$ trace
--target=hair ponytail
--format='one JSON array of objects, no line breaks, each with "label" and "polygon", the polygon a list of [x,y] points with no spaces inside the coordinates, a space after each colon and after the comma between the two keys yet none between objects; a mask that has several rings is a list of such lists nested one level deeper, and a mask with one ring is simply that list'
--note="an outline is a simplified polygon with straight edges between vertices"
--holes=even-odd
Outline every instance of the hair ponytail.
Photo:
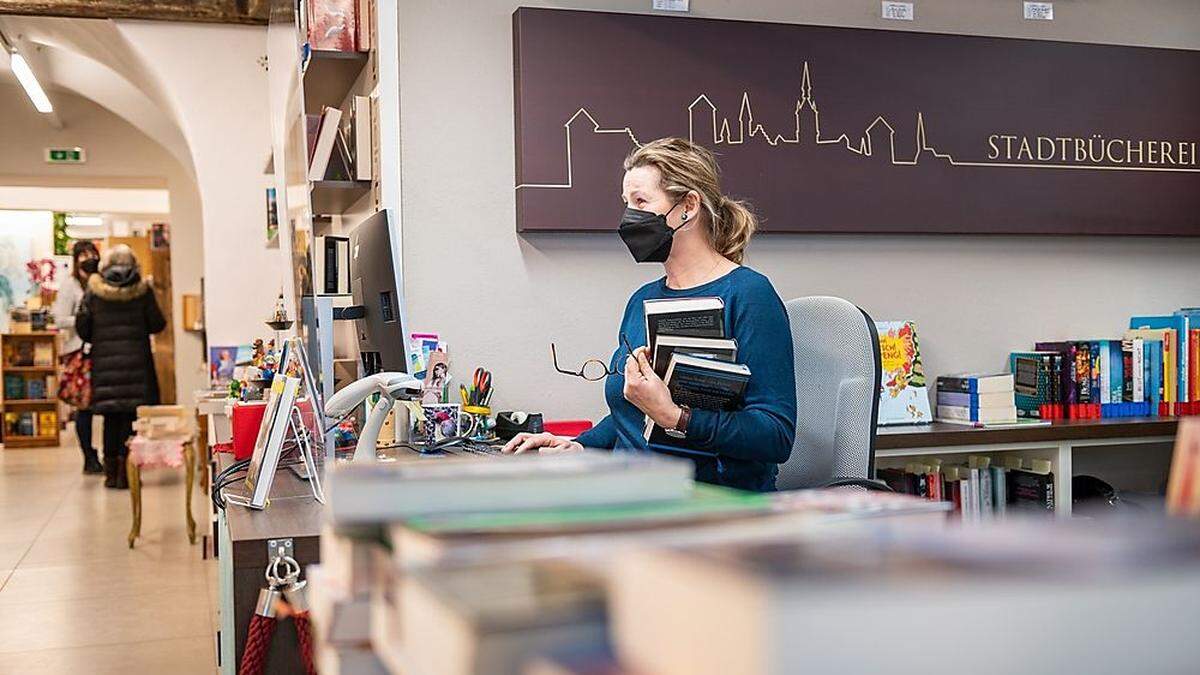
[{"label": "hair ponytail", "polygon": [[757,228],[757,219],[743,202],[722,196],[719,200],[712,228],[712,242],[715,250],[733,263],[742,264],[745,251],[751,237]]},{"label": "hair ponytail", "polygon": [[623,168],[627,171],[638,166],[653,166],[659,170],[661,177],[661,187],[670,194],[680,198],[693,190],[700,195],[704,212],[707,216],[706,233],[709,244],[721,255],[738,265],[742,263],[746,247],[757,226],[757,219],[744,203],[723,196],[719,183],[719,169],[714,154],[705,147],[683,138],[663,138],[639,146],[626,157]]}]

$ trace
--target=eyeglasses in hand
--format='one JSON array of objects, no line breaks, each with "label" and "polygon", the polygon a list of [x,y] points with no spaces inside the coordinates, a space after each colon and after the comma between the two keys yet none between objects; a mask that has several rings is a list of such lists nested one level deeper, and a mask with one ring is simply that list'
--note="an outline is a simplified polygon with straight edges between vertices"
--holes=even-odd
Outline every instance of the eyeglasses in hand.
[{"label": "eyeglasses in hand", "polygon": [[[552,358],[555,370],[562,374],[576,376],[592,382],[601,380],[610,375],[616,375],[622,372],[621,368],[610,369],[602,360],[594,358],[585,361],[578,371],[565,370],[558,364],[555,344],[551,343]],[[620,338],[630,356],[633,352],[633,348],[623,333]]]}]

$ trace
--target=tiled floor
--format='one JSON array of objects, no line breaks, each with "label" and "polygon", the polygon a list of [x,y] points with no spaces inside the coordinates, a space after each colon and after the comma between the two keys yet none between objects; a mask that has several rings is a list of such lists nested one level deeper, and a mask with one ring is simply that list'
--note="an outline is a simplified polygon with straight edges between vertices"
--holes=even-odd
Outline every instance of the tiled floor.
[{"label": "tiled floor", "polygon": [[[141,537],[132,551],[125,542],[130,523],[129,492],[104,489],[102,477],[81,475],[81,458],[70,434],[65,434],[62,448],[0,450],[0,675],[50,673],[212,674],[215,670],[214,644],[216,581],[215,562],[201,559],[200,544],[189,545],[185,532],[183,471],[153,470],[143,474],[143,520]],[[203,529],[206,512],[201,491],[193,489],[193,512]]]}]

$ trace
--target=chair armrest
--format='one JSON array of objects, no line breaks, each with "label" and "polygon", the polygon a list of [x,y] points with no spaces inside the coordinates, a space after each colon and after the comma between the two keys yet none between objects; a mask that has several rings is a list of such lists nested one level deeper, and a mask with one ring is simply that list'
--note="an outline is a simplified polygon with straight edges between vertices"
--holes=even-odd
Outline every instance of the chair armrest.
[{"label": "chair armrest", "polygon": [[889,492],[895,492],[892,488],[882,481],[871,479],[847,477],[840,477],[832,480],[822,485],[822,488],[840,487],[855,486],[874,491]]}]

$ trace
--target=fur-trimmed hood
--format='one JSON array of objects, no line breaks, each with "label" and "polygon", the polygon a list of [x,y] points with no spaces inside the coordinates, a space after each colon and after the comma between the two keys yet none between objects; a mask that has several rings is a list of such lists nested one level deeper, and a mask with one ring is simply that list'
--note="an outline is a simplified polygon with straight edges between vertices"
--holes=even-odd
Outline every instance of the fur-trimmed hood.
[{"label": "fur-trimmed hood", "polygon": [[134,300],[149,292],[150,286],[144,279],[136,278],[126,285],[116,285],[108,282],[99,274],[93,274],[88,279],[87,289],[98,297],[108,301],[127,302]]}]

